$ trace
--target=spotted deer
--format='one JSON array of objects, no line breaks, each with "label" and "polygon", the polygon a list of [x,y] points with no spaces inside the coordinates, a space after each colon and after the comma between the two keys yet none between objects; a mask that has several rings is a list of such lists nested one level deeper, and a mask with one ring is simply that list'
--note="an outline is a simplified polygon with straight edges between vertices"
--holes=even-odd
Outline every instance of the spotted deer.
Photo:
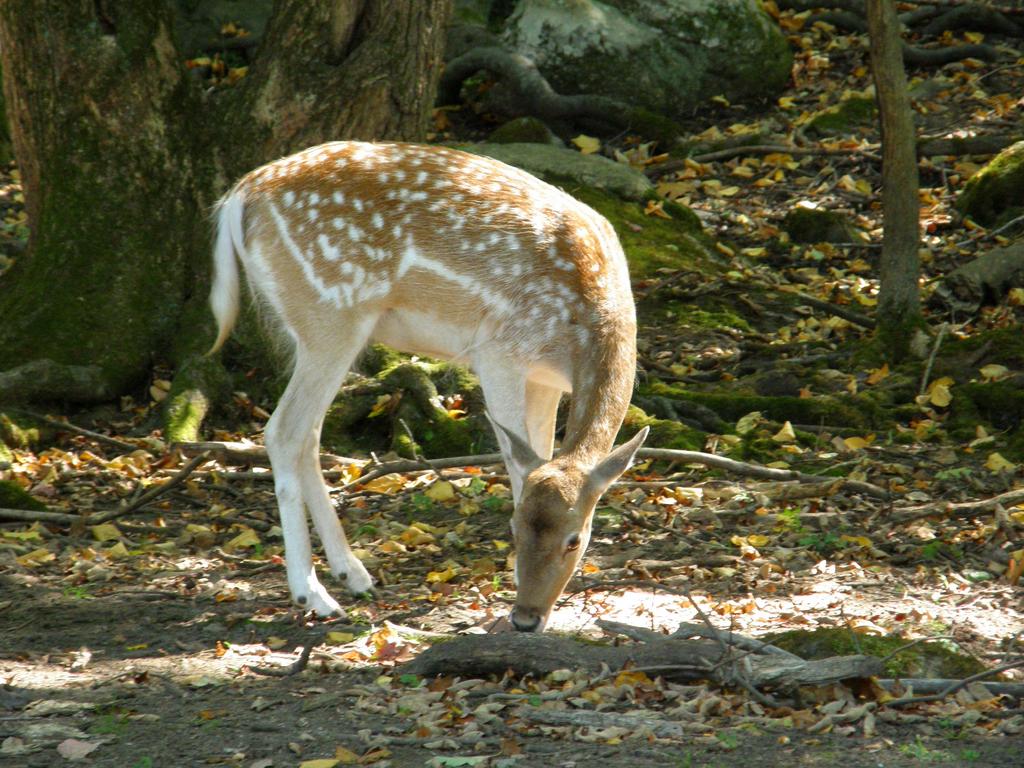
[{"label": "spotted deer", "polygon": [[[447,148],[393,143],[333,142],[264,165],[241,179],[218,203],[211,305],[219,327],[213,351],[223,345],[235,322],[239,304],[238,260],[243,264],[250,289],[280,325],[293,348],[293,373],[265,431],[284,535],[288,584],[295,603],[322,616],[344,613],[316,576],[305,512],[312,518],[332,572],[355,594],[370,590],[373,579],[351,550],[323,482],[317,460],[322,419],[350,367],[367,342],[379,342],[407,352],[467,363],[478,374],[512,487],[517,598],[509,621],[519,631],[540,631],[589,543],[594,508],[603,491],[628,467],[646,435],[646,429],[613,451],[613,440],[623,420],[634,384],[636,320],[625,257],[613,229],[602,216],[558,189],[504,163]],[[552,459],[556,412],[563,393],[573,393],[562,448]]]}]

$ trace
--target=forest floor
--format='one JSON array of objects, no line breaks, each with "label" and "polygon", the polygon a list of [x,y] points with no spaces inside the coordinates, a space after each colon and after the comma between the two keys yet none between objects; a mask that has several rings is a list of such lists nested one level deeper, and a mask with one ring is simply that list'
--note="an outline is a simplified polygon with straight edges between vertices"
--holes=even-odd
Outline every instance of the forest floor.
[{"label": "forest floor", "polygon": [[[666,680],[654,671],[616,670],[588,676],[570,668],[543,678],[418,679],[400,666],[447,635],[485,632],[508,611],[513,595],[507,522],[511,504],[500,465],[387,474],[338,494],[347,532],[381,587],[374,597],[344,600],[348,619],[324,622],[299,615],[289,606],[272,488],[266,468],[210,459],[160,493],[187,460],[165,448],[157,428],[166,372],[157,369],[150,390],[113,406],[70,415],[70,426],[36,420],[42,434],[0,463],[0,478],[23,486],[48,512],[79,517],[0,521],[0,766],[51,766],[67,760],[94,766],[446,766],[499,765],[764,766],[1020,766],[1024,757],[1024,701],[970,684],[939,701],[888,707],[889,694],[870,682],[767,694]],[[801,655],[888,653],[891,677],[949,679],[1004,665],[1003,682],[1024,682],[1024,600],[1020,588],[1024,523],[1019,412],[998,401],[987,411],[975,402],[969,435],[951,428],[951,416],[968,386],[1013,379],[1024,367],[1019,331],[1024,297],[1013,292],[968,318],[931,311],[934,359],[914,367],[910,407],[886,412],[887,429],[827,410],[815,424],[775,415],[828,392],[883,391],[901,372],[860,362],[855,352],[871,331],[822,307],[824,302],[869,313],[877,297],[876,270],[880,237],[876,128],[869,122],[816,141],[817,154],[739,153],[654,174],[662,192],[696,211],[727,266],[712,274],[670,268],[636,283],[644,380],[708,395],[749,391],[757,395],[688,419],[729,421],[730,430],[707,430],[703,450],[723,452],[744,441],[751,460],[821,474],[821,483],[766,482],[689,465],[642,462],[602,500],[584,567],[554,610],[551,631],[591,642],[626,642],[599,620],[670,633],[682,622],[705,623],[764,640],[795,631]],[[716,104],[694,122],[694,146],[788,143],[804,135],[809,114],[869,87],[864,40],[826,27],[804,28],[789,13],[783,17],[798,53],[794,85],[775,105],[755,110]],[[916,103],[923,132],[1020,130],[1024,67],[966,61],[915,73],[927,86]],[[964,223],[951,207],[955,194],[983,156],[922,160],[926,284],[1004,237]],[[780,239],[783,217],[802,199],[845,214],[864,242],[796,245]],[[6,237],[25,237],[16,176],[0,182]],[[258,432],[272,404],[238,398],[247,422],[214,437],[233,441]],[[613,148],[650,170],[657,150],[628,140]],[[885,502],[843,484],[867,481],[894,496]],[[288,668],[308,645],[314,648],[304,669],[292,675],[263,675]],[[332,480],[358,481],[356,465],[338,465]],[[792,301],[795,288],[820,302]]]}]

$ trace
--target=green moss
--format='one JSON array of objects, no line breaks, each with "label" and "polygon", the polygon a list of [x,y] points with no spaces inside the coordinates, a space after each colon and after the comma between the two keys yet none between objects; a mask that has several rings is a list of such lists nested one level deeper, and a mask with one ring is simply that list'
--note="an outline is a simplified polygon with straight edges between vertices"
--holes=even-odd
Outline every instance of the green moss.
[{"label": "green moss", "polygon": [[187,360],[175,375],[171,390],[164,404],[164,435],[168,442],[191,442],[200,439],[199,428],[210,407],[210,397],[216,402],[226,401],[230,390],[230,381],[227,373],[216,357],[195,355]]},{"label": "green moss", "polygon": [[852,133],[856,128],[874,123],[876,111],[874,99],[859,96],[849,98],[834,106],[820,112],[810,119],[805,126],[805,132],[828,136]]},{"label": "green moss", "polygon": [[662,208],[669,218],[647,215],[644,204],[622,200],[614,195],[596,189],[576,187],[567,181],[560,184],[567,192],[596,210],[608,219],[615,229],[628,259],[631,277],[635,280],[654,277],[659,268],[675,269],[700,267],[703,272],[709,270],[708,257],[711,246],[710,240],[704,233],[699,220],[691,210],[670,201],[663,201],[652,192],[651,199],[662,202]]},{"label": "green moss", "polygon": [[4,508],[35,511],[45,511],[46,506],[33,497],[18,484],[8,480],[0,480],[0,507]]},{"label": "green moss", "polygon": [[654,447],[696,451],[702,450],[705,442],[705,434],[677,421],[655,418],[648,415],[639,407],[631,405],[619,433],[617,442],[624,442],[633,437],[642,427],[650,427],[650,433],[645,443],[649,447]]},{"label": "green moss", "polygon": [[544,122],[534,117],[520,117],[507,122],[493,131],[488,138],[489,142],[506,144],[513,143],[559,144],[561,143]]},{"label": "green moss", "polygon": [[815,660],[836,656],[860,654],[882,658],[895,654],[885,662],[889,676],[898,677],[961,678],[983,671],[984,665],[967,655],[958,653],[941,641],[919,643],[903,651],[895,652],[908,643],[905,638],[889,636],[882,637],[858,634],[842,628],[824,628],[811,631],[797,630],[766,636],[764,640],[804,659]]},{"label": "green moss", "polygon": [[798,206],[788,211],[781,226],[794,242],[811,244],[823,242],[837,243],[856,242],[861,241],[861,236],[845,216],[837,212],[824,209],[815,209]]},{"label": "green moss", "polygon": [[654,395],[696,402],[709,408],[725,420],[734,422],[743,416],[754,411],[760,411],[766,418],[780,422],[789,421],[793,423],[814,424],[824,423],[833,426],[869,429],[883,427],[889,423],[889,417],[876,400],[866,394],[852,395],[834,395],[805,398],[784,396],[766,397],[741,391],[731,392],[700,392],[688,390],[660,381],[655,381],[640,387],[640,394],[647,396]]},{"label": "green moss", "polygon": [[38,443],[40,435],[39,430],[33,427],[24,427],[16,423],[5,414],[0,412],[0,441],[13,448],[26,449]]},{"label": "green moss", "polygon": [[712,297],[706,299],[706,304],[702,306],[685,302],[670,300],[659,301],[642,307],[640,311],[642,317],[654,323],[663,324],[668,321],[687,327],[713,329],[725,329],[729,328],[746,331],[753,331],[747,320],[734,311],[735,306]]},{"label": "green moss", "polygon": [[1024,211],[1024,142],[1018,142],[1001,152],[983,168],[968,180],[956,203],[957,208],[966,215],[987,226],[998,225],[1018,216]]}]

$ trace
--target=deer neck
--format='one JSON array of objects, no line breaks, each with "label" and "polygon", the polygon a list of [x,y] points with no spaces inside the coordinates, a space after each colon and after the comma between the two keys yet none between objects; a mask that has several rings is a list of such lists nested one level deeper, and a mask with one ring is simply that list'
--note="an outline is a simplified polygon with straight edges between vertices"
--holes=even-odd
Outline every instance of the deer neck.
[{"label": "deer neck", "polygon": [[565,438],[562,444],[561,456],[567,461],[585,466],[594,464],[604,458],[610,451],[626,413],[633,391],[636,361],[636,329],[635,316],[630,305],[629,311],[621,312],[617,319],[607,321],[598,328],[592,343],[585,346],[574,368],[572,380],[573,389]]}]

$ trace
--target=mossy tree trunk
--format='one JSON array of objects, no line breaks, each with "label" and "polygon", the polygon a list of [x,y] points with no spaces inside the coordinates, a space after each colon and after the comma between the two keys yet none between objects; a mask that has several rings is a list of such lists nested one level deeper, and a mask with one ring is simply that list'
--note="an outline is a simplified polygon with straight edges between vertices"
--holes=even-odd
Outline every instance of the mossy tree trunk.
[{"label": "mossy tree trunk", "polygon": [[212,321],[206,309],[210,206],[238,175],[270,159],[325,140],[349,138],[413,140],[424,136],[440,69],[444,27],[452,0],[278,0],[250,73],[234,87],[209,91],[188,76],[174,37],[172,0],[133,3],[116,0],[0,0],[0,40],[4,91],[16,158],[22,173],[31,232],[29,249],[0,283],[0,398],[95,401],[125,392],[146,377],[154,361],[167,361],[180,370],[171,400],[174,423],[187,433],[205,408],[206,394],[224,380],[218,368],[200,355],[212,340]]},{"label": "mossy tree trunk", "polygon": [[919,222],[918,177],[913,120],[902,57],[900,28],[894,0],[868,0],[867,7],[872,67],[880,113],[883,154],[882,195],[884,226],[884,236],[880,267],[880,292],[876,332],[886,355],[891,361],[898,361],[907,355],[915,331],[923,326],[919,294]]}]

